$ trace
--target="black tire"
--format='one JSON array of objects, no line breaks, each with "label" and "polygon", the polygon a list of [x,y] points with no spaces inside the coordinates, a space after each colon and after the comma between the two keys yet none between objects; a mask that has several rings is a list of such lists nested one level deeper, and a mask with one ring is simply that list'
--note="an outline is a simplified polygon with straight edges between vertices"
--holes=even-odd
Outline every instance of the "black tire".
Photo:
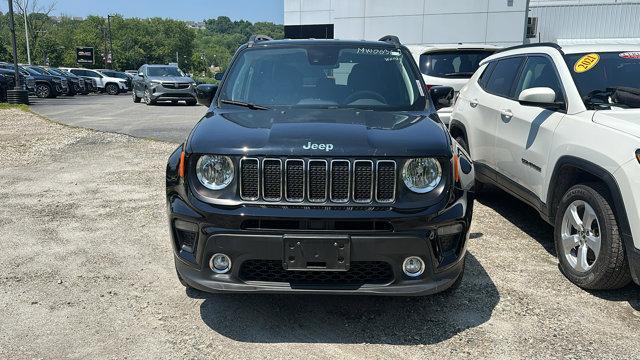
[{"label": "black tire", "polygon": [[[468,153],[466,154],[470,154],[469,146],[468,145],[466,141],[462,136],[459,136],[454,139],[460,144],[460,146]],[[473,189],[473,190],[476,194],[481,192],[482,191],[484,187],[484,183],[480,182],[476,177]]]},{"label": "black tire", "polygon": [[51,86],[47,84],[37,84],[36,87],[35,93],[38,98],[52,98],[54,97],[52,91]]},{"label": "black tire", "polygon": [[108,84],[105,86],[105,90],[107,94],[112,95],[118,95],[120,92],[118,85],[114,84]]},{"label": "black tire", "polygon": [[[628,262],[615,213],[612,208],[607,189],[599,183],[589,183],[574,186],[565,193],[557,209],[555,217],[555,225],[554,240],[561,271],[569,280],[581,288],[593,290],[605,290],[616,289],[626,286],[631,280]],[[562,244],[562,222],[566,210],[576,200],[584,201],[593,208],[600,226],[600,253],[593,263],[591,269],[582,273],[573,269],[564,255]]]},{"label": "black tire", "polygon": [[135,103],[139,103],[141,102],[141,98],[137,96],[135,90],[132,91],[133,102]]}]

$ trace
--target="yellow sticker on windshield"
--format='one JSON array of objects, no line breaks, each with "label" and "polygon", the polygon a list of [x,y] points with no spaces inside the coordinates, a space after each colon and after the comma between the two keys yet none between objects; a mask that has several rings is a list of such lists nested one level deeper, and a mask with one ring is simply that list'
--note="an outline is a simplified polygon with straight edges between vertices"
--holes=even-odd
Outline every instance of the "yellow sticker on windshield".
[{"label": "yellow sticker on windshield", "polygon": [[583,73],[590,70],[595,67],[598,63],[600,59],[599,55],[595,53],[591,53],[584,56],[577,61],[574,66],[574,71],[577,73]]}]

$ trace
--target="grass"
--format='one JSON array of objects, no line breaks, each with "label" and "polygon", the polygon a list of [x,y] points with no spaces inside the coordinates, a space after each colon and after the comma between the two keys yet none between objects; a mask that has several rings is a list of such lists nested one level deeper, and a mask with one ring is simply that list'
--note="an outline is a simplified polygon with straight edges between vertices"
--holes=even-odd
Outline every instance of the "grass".
[{"label": "grass", "polygon": [[20,110],[24,112],[28,112],[30,111],[28,105],[20,104],[16,104],[0,103],[0,110],[16,109]]}]

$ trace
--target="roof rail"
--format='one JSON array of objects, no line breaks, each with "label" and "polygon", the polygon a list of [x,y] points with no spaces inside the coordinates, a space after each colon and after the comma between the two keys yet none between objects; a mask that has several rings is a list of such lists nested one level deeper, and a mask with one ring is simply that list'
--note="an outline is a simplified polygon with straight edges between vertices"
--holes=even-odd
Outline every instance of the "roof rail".
[{"label": "roof rail", "polygon": [[395,45],[396,47],[400,47],[401,45],[401,43],[398,37],[393,35],[387,35],[379,39],[379,41],[384,42],[386,42]]},{"label": "roof rail", "polygon": [[251,47],[255,44],[259,42],[265,41],[269,41],[274,40],[270,37],[265,35],[252,35],[249,39],[247,43],[248,46]]},{"label": "roof rail", "polygon": [[507,51],[524,48],[537,47],[549,47],[553,48],[557,50],[561,53],[564,54],[563,50],[562,52],[562,47],[556,43],[547,42],[544,42],[540,43],[535,43],[525,44],[504,48],[496,52],[499,53]]}]

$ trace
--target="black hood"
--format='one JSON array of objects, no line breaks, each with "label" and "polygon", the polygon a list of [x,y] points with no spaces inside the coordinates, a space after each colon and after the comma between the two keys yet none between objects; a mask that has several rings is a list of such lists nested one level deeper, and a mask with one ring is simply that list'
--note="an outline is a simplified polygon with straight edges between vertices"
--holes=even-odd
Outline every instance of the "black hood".
[{"label": "black hood", "polygon": [[257,110],[235,109],[222,111],[218,109],[215,113],[208,113],[196,126],[190,136],[188,143],[188,152],[235,155],[299,156],[352,157],[362,156],[375,157],[416,157],[421,156],[448,157],[451,153],[447,131],[434,114],[424,113],[388,112],[366,111],[350,109],[335,109]]}]

